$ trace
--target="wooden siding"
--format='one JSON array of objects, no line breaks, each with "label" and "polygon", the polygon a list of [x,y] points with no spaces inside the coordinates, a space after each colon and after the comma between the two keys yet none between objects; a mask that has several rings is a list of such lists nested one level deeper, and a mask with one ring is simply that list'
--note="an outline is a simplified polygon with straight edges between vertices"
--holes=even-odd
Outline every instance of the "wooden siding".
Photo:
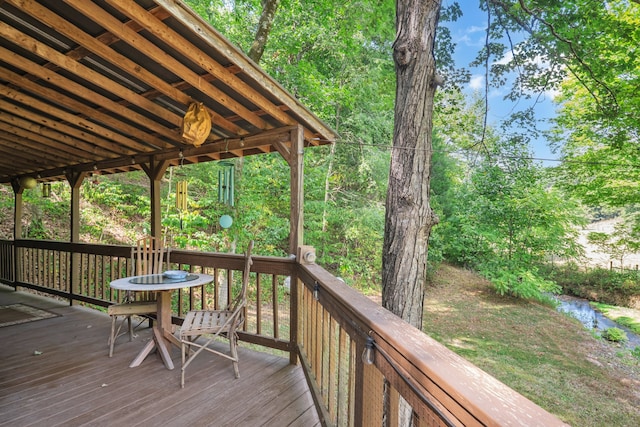
[{"label": "wooden siding", "polygon": [[200,425],[238,425],[309,426],[320,425],[301,367],[289,364],[289,358],[254,351],[246,347],[240,349],[240,379],[235,380],[230,362],[207,355],[196,359],[187,373],[185,389],[180,388],[180,353],[174,348],[172,355],[177,369],[168,371],[159,359],[149,358],[136,368],[127,367],[149,336],[150,330],[144,327],[132,343],[122,336],[116,346],[113,358],[108,357],[107,339],[111,319],[101,312],[15,291],[0,284],[0,306],[19,302],[58,313],[58,317],[0,328],[0,426],[57,425],[73,426],[88,425],[161,425],[165,426]]}]

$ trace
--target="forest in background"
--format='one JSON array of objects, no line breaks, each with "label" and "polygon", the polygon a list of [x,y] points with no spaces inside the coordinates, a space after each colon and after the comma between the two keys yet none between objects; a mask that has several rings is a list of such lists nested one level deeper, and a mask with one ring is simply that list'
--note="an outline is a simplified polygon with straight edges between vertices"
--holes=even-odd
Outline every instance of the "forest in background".
[{"label": "forest in background", "polygon": [[[620,216],[623,224],[614,236],[593,236],[594,241],[614,255],[638,251],[640,240],[637,225],[637,149],[637,96],[632,89],[640,77],[639,58],[632,47],[640,43],[640,15],[637,7],[622,1],[609,2],[610,8],[588,8],[588,2],[572,0],[561,13],[574,10],[574,23],[589,21],[591,34],[580,34],[584,61],[597,51],[597,60],[614,66],[589,67],[593,78],[606,83],[595,94],[582,87],[578,78],[559,73],[558,117],[547,137],[566,161],[554,167],[544,167],[531,157],[531,138],[540,134],[529,110],[495,128],[485,125],[486,100],[481,92],[468,96],[459,89],[470,77],[467,70],[456,67],[450,55],[455,47],[447,24],[465,11],[453,2],[442,10],[436,55],[446,83],[436,96],[432,161],[431,204],[439,218],[429,242],[429,262],[433,269],[442,260],[478,270],[493,283],[498,292],[530,297],[559,288],[542,267],[551,259],[578,260],[582,249],[577,243],[578,231],[590,220]],[[392,46],[394,35],[394,1],[305,2],[281,0],[260,65],[281,84],[341,135],[333,145],[305,149],[305,244],[316,247],[318,263],[360,290],[379,290],[385,201],[392,138],[395,79]],[[262,255],[288,255],[288,166],[276,153],[234,160],[235,194],[233,207],[218,198],[220,164],[210,163],[171,168],[162,181],[162,225],[169,244],[176,247],[227,252],[255,237]],[[147,175],[140,173],[109,176],[95,175],[83,182],[81,232],[83,241],[129,244],[148,229],[149,200]],[[247,53],[254,39],[263,4],[256,0],[187,0],[188,5]],[[25,238],[68,240],[69,185],[54,182],[51,198],[41,199],[38,189],[26,190]],[[492,64],[487,70],[498,83],[511,68],[497,60],[506,53],[489,43],[474,62]],[[9,188],[1,188],[2,238],[11,238],[13,194]],[[188,181],[188,209],[182,212],[175,207],[175,182]],[[521,68],[528,69],[539,51],[522,48]],[[531,76],[525,92],[509,91],[509,97],[536,98]],[[561,27],[562,15],[553,30],[575,38],[578,25]],[[220,227],[219,218],[226,214],[234,219],[230,229]],[[616,95],[615,112],[612,107],[610,92]]]}]

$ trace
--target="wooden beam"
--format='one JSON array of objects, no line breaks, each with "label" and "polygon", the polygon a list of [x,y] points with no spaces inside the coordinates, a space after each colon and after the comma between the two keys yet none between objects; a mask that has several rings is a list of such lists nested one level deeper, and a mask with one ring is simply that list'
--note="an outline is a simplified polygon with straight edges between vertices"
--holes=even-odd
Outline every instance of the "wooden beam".
[{"label": "wooden beam", "polygon": [[151,216],[150,220],[151,228],[150,232],[151,236],[155,237],[157,241],[161,241],[162,236],[161,217],[161,180],[169,165],[169,162],[165,160],[159,161],[152,157],[149,162],[145,164],[141,164],[141,166],[149,178],[150,182],[150,190]]},{"label": "wooden beam", "polygon": [[[136,32],[125,26],[121,22],[92,3],[80,0],[68,0],[68,3],[79,11],[89,16],[94,17],[109,31],[117,36],[123,41],[143,51],[145,55],[164,66],[170,71],[231,110],[242,116],[260,129],[267,128],[266,123],[242,105],[214,86],[204,81],[194,72],[157,46],[153,44]],[[243,129],[223,118],[219,114],[214,114],[214,118],[223,128],[242,135]],[[127,1],[125,5],[113,5],[118,8],[122,7],[125,14],[129,11],[127,7],[136,3]],[[143,22],[139,21],[140,16],[130,16],[131,19],[146,28]],[[155,18],[144,9],[140,8],[144,18],[151,17]]]},{"label": "wooden beam", "polygon": [[[148,146],[126,137],[102,126],[67,112],[55,106],[50,105],[24,94],[16,91],[4,85],[0,85],[0,94],[23,104],[27,105],[48,115],[59,118],[62,122],[57,122],[34,113],[28,113],[24,110],[19,109],[11,104],[6,104],[0,100],[3,103],[0,108],[7,110],[12,107],[19,116],[21,110],[25,115],[30,114],[34,117],[40,118],[38,121],[51,128],[58,128],[58,130],[79,140],[84,140],[91,144],[120,155],[130,155],[135,153],[134,149],[137,150],[148,150]],[[73,127],[63,124],[65,122],[75,126]]]},{"label": "wooden beam", "polygon": [[[208,64],[202,64],[195,56],[210,58],[200,51],[187,40],[168,27],[161,21],[134,2],[117,0],[105,0],[110,4],[166,43],[198,64],[206,70],[213,61],[208,61]],[[268,130],[271,126],[252,111],[216,87],[199,79],[198,75],[170,56],[169,63],[163,62],[173,72],[192,84],[192,86],[201,90],[223,105],[228,108],[259,129]],[[157,52],[163,53],[160,49],[153,45],[144,47],[147,53],[158,51]]]},{"label": "wooden beam", "polygon": [[124,135],[128,135],[139,140],[143,141],[149,145],[148,149],[159,149],[168,146],[167,142],[150,133],[122,121],[113,116],[102,112],[102,108],[95,108],[91,105],[86,104],[69,97],[56,90],[41,85],[26,76],[20,75],[0,66],[0,74],[3,78],[10,82],[22,91],[27,91],[40,97],[46,99],[51,103],[63,108],[77,112],[77,118],[87,118],[95,122],[101,123],[115,130]]},{"label": "wooden beam", "polygon": [[278,107],[250,86],[238,78],[236,74],[212,59],[208,55],[162,22],[160,18],[149,13],[135,3],[117,0],[106,0],[110,3],[129,15],[158,37],[186,56],[221,82],[241,94],[248,100],[284,125],[295,125],[295,121]]},{"label": "wooden beam", "polygon": [[12,27],[6,26],[0,26],[0,34],[6,39],[20,46],[28,47],[31,52],[73,74],[100,87],[105,90],[145,110],[156,117],[165,121],[175,126],[176,128],[181,126],[182,122],[182,118],[176,115],[125,87],[117,83],[113,80],[89,68],[70,58],[41,42],[23,33]]},{"label": "wooden beam", "polygon": [[[48,82],[48,83],[56,86],[66,92],[72,93],[88,101],[87,109],[101,107],[106,109],[126,119],[137,123],[141,126],[166,137],[172,140],[178,141],[181,139],[178,133],[177,129],[170,129],[148,118],[143,115],[125,107],[121,104],[101,95],[38,64],[28,60],[3,47],[0,47],[0,56],[6,62],[21,69],[26,73],[33,75]],[[169,143],[164,146],[169,147]]]},{"label": "wooden beam", "polygon": [[[82,182],[87,175],[85,172],[67,171],[66,178],[70,185],[71,196],[70,209],[70,243],[76,243],[80,241],[80,189]],[[79,253],[73,252],[71,258],[71,267],[70,290],[72,294],[79,294],[79,287],[81,282],[80,277],[80,263],[81,261]]]},{"label": "wooden beam", "polygon": [[[111,158],[116,157],[116,154],[99,149],[88,144],[73,137],[34,122],[20,118],[20,115],[0,115],[0,120],[13,126],[3,126],[4,129],[11,133],[16,129],[20,129],[33,134],[40,135],[46,139],[46,146],[52,150],[57,150],[75,157],[76,162],[88,161],[91,160],[96,152],[100,153],[106,157]],[[28,112],[23,113],[33,119],[37,120],[39,118]],[[2,109],[2,101],[0,101],[0,109]]]},{"label": "wooden beam", "polygon": [[265,73],[251,60],[214,29],[192,10],[181,2],[177,2],[173,0],[155,0],[155,2],[171,13],[171,15],[194,33],[198,35],[215,50],[225,55],[227,59],[253,80],[259,83],[264,89],[269,91],[274,97],[282,101],[284,105],[310,127],[318,131],[318,135],[313,135],[305,131],[305,137],[309,140],[317,136],[325,140],[336,140],[337,133],[327,126],[312,113],[308,110],[294,97],[272,78]]},{"label": "wooden beam", "polygon": [[[42,22],[53,28],[84,47],[85,55],[89,52],[93,53],[154,88],[154,95],[163,94],[183,105],[186,112],[186,106],[197,101],[133,61],[110,48],[100,40],[105,38],[110,45],[118,38],[113,35],[109,37],[100,36],[96,39],[75,26],[71,25],[68,21],[52,13],[47,9],[35,3],[28,3],[23,5],[23,10]],[[83,5],[89,9],[86,13],[98,21],[109,19],[115,22],[117,21],[101,9],[84,1]],[[235,132],[239,130],[236,126],[215,113],[211,112],[214,116],[214,123],[228,130]],[[135,35],[138,24],[128,26],[129,31]],[[118,26],[123,26],[118,20]]]}]

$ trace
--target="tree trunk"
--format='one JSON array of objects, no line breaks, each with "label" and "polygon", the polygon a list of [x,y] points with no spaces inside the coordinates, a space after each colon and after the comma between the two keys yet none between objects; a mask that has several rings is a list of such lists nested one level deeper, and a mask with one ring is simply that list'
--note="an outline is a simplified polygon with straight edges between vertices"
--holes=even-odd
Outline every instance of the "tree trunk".
[{"label": "tree trunk", "polygon": [[433,102],[436,88],[435,80],[436,72],[435,59],[433,53],[441,0],[396,0],[396,24],[397,36],[393,46],[397,81],[395,107],[394,136],[386,208],[382,277],[383,285],[383,306],[421,330],[426,270],[428,240],[432,226],[438,222],[432,211],[429,202],[429,186],[431,170]]},{"label": "tree trunk", "polygon": [[259,22],[255,37],[250,49],[248,55],[255,63],[259,62],[263,54],[267,39],[271,29],[276,10],[281,0],[263,0],[263,10]]}]

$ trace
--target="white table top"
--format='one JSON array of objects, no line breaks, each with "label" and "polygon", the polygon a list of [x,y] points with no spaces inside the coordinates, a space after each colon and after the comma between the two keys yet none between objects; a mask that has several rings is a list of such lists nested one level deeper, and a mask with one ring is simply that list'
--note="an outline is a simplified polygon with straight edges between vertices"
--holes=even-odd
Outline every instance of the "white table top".
[{"label": "white table top", "polygon": [[[171,290],[197,286],[212,282],[215,277],[205,274],[189,274],[185,280],[168,279],[160,274],[156,275],[150,275],[127,277],[110,282],[110,286],[115,289],[135,291],[154,291]],[[132,283],[132,279],[135,282],[146,282],[144,283]]]}]

